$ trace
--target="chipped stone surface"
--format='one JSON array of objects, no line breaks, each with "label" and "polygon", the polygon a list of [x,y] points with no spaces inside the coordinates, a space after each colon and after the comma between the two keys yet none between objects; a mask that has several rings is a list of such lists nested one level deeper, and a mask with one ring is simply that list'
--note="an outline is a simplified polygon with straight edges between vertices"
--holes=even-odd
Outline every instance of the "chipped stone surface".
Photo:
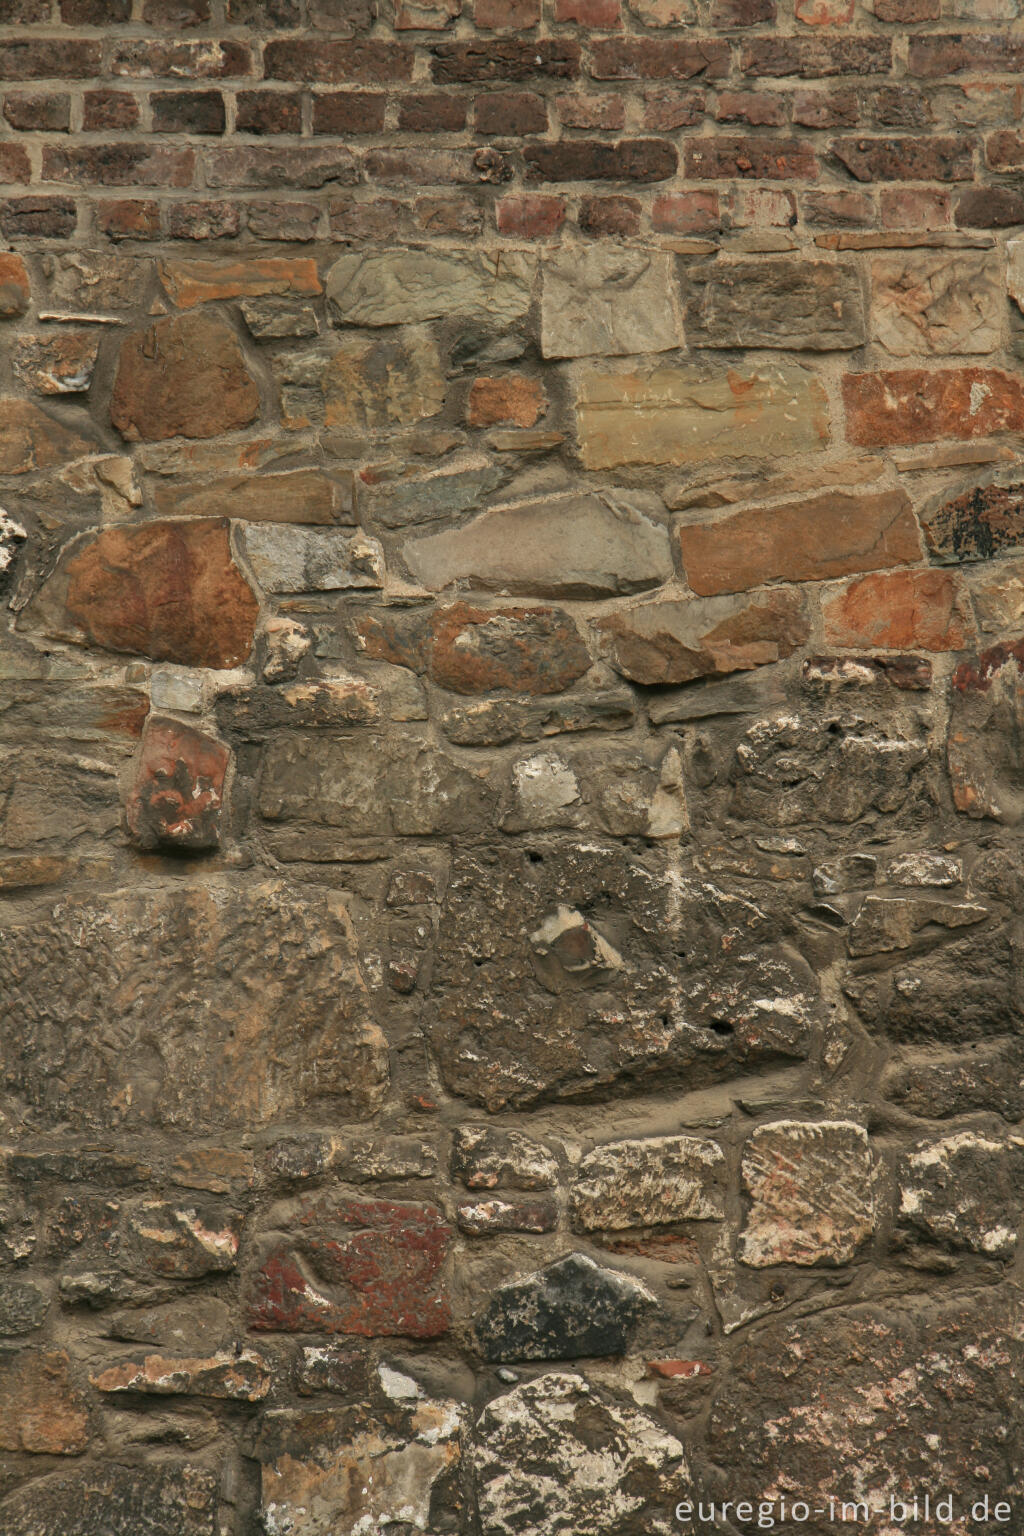
[{"label": "chipped stone surface", "polygon": [[149,1536],[214,1536],[218,1502],[218,1476],[201,1465],[168,1460],[144,1468],[96,1464],[73,1474],[51,1474],[21,1487],[0,1502],[0,1516],[6,1536],[39,1536],[39,1532],[60,1530],[63,1536],[139,1536],[142,1530]]},{"label": "chipped stone surface", "polygon": [[716,1183],[724,1169],[724,1155],[716,1143],[686,1136],[676,1136],[605,1144],[586,1156],[580,1163],[570,1191],[571,1214],[578,1230],[615,1230],[685,1220],[716,1220],[725,1215]]},{"label": "chipped stone surface", "polygon": [[768,591],[748,599],[723,598],[705,600],[661,598],[637,605],[597,621],[595,628],[607,638],[609,661],[621,675],[646,686],[677,683],[770,665],[791,654],[809,635],[802,602],[796,593]]},{"label": "chipped stone surface", "polygon": [[872,259],[871,268],[872,297],[871,320],[873,337],[893,356],[970,354],[991,353],[1000,345],[1002,319],[1001,288],[998,260],[991,254],[980,252],[935,252],[909,251]]},{"label": "chipped stone surface", "polygon": [[484,1358],[491,1362],[548,1359],[562,1359],[624,1354],[640,1321],[653,1304],[654,1298],[640,1283],[601,1267],[584,1254],[571,1253],[542,1270],[501,1286],[475,1322],[475,1334]]},{"label": "chipped stone surface", "polygon": [[0,1349],[0,1392],[5,1410],[0,1419],[0,1451],[51,1456],[76,1456],[86,1450],[90,1440],[88,1401],[73,1379],[70,1359],[65,1350]]},{"label": "chipped stone surface", "polygon": [[111,401],[111,421],[127,441],[158,441],[176,437],[207,438],[248,425],[259,413],[259,396],[234,332],[222,322],[197,313],[158,321],[148,331],[130,334],[122,345]]},{"label": "chipped stone surface", "polygon": [[878,1195],[876,1164],[863,1126],[841,1121],[813,1123],[782,1121],[758,1127],[743,1147],[742,1184],[751,1204],[739,1238],[738,1257],[741,1263],[758,1268],[779,1264],[841,1264],[851,1260],[873,1233]]},{"label": "chipped stone surface", "polygon": [[194,850],[211,849],[219,843],[219,814],[223,801],[225,777],[228,765],[228,749],[216,739],[169,719],[150,718],[147,724],[137,776],[125,809],[129,830],[142,848],[166,847]]},{"label": "chipped stone surface", "polygon": [[541,339],[542,355],[551,358],[640,354],[672,350],[681,343],[672,303],[673,278],[670,255],[624,247],[607,247],[597,244],[569,254],[548,256],[542,266]]},{"label": "chipped stone surface", "polygon": [[559,1169],[557,1160],[549,1149],[518,1131],[500,1132],[490,1127],[457,1127],[453,1137],[452,1172],[471,1190],[506,1188],[524,1190],[543,1190],[553,1188],[557,1184]]},{"label": "chipped stone surface", "polygon": [[354,253],[342,256],[330,269],[326,282],[329,312],[337,324],[380,326],[416,323],[455,313],[486,314],[490,323],[499,326],[520,318],[528,309],[536,270],[536,257],[529,253],[476,251],[472,252],[397,251]]},{"label": "chipped stone surface", "polygon": [[380,588],[384,583],[384,555],[379,542],[366,535],[256,523],[247,527],[244,537],[246,555],[256,580],[269,592],[279,593]]},{"label": "chipped stone surface", "polygon": [[265,1398],[270,1388],[271,1376],[265,1360],[251,1350],[242,1349],[238,1352],[226,1352],[206,1357],[148,1355],[142,1360],[111,1366],[92,1377],[92,1384],[100,1392],[110,1395],[129,1393],[160,1396],[195,1396],[255,1403]]},{"label": "chipped stone surface", "polygon": [[1017,1242],[1020,1213],[1019,1182],[1024,1147],[1018,1138],[1006,1143],[978,1133],[968,1131],[922,1146],[902,1160],[899,1170],[899,1224],[934,1241],[999,1259],[1012,1258]]},{"label": "chipped stone surface", "polygon": [[687,337],[690,345],[702,348],[745,348],[762,347],[789,350],[829,351],[855,348],[865,341],[864,305],[858,272],[851,265],[839,262],[805,261],[760,256],[756,258],[737,258],[688,271],[685,284]]}]

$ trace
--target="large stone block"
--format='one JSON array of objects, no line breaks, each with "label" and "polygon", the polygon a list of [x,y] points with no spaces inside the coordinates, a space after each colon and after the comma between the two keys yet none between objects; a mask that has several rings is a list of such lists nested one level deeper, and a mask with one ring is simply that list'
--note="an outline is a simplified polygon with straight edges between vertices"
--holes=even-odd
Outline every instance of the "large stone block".
[{"label": "large stone block", "polygon": [[989,819],[1015,826],[1024,818],[1024,767],[1018,745],[1024,726],[1024,641],[1002,641],[962,662],[953,673],[947,745],[947,759],[955,808],[972,819]]},{"label": "large stone block", "polygon": [[259,413],[259,395],[234,332],[223,322],[197,313],[160,319],[146,331],[133,332],[123,341],[111,398],[111,418],[116,429],[129,441],[158,441],[175,437],[208,438],[249,425]]},{"label": "large stone block", "polygon": [[12,397],[0,399],[0,475],[22,475],[33,471],[55,468],[84,455],[96,452],[99,446],[98,438],[90,427],[69,427],[31,402]]},{"label": "large stone block", "polygon": [[290,889],[275,883],[214,882],[70,897],[30,920],[6,923],[0,948],[4,1101],[26,1122],[41,1129],[105,1130],[115,1126],[170,1125],[205,1131],[216,1125],[255,1126],[314,1110],[360,1119],[377,1109],[389,1077],[384,1039],[368,1017],[349,919],[337,896]]},{"label": "large stone block", "polygon": [[486,315],[491,325],[504,326],[524,316],[530,305],[538,258],[531,254],[518,252],[397,250],[353,253],[342,256],[331,268],[326,283],[329,311],[336,324],[379,326],[415,323],[459,314]]},{"label": "large stone block", "polygon": [[1012,1144],[977,1132],[966,1131],[918,1147],[901,1161],[898,1171],[900,1198],[898,1221],[903,1228],[950,1248],[963,1249],[993,1258],[1011,1259],[1016,1248],[1021,1209],[1019,1192],[1023,1149],[1018,1138]]},{"label": "large stone block", "polygon": [[914,368],[875,373],[846,374],[841,381],[849,442],[859,446],[906,446],[949,437],[962,440],[1024,430],[1024,378],[993,368],[965,367],[930,371]]},{"label": "large stone block", "polygon": [[596,244],[549,256],[542,267],[541,344],[543,356],[552,358],[638,354],[672,350],[682,344],[673,304],[674,279],[670,254],[618,246]]},{"label": "large stone block", "polygon": [[361,533],[352,534],[333,530],[300,528],[286,525],[261,523],[247,526],[244,536],[245,551],[254,576],[264,590],[274,593],[320,592],[380,588],[384,582],[384,555],[379,542]]},{"label": "large stone block", "polygon": [[998,259],[995,253],[954,250],[937,252],[905,251],[874,258],[871,268],[872,297],[871,318],[872,336],[893,356],[977,354],[993,352],[1000,346],[1004,304]]},{"label": "large stone block", "polygon": [[846,350],[860,346],[866,340],[863,295],[859,274],[852,264],[761,256],[750,259],[740,258],[688,270],[685,286],[687,339],[691,346],[703,348],[768,348],[815,351]]},{"label": "large stone block", "polygon": [[719,676],[772,664],[788,656],[808,639],[810,631],[800,596],[793,592],[768,590],[748,598],[727,597],[715,599],[659,598],[622,609],[596,621],[594,627],[603,639],[610,664],[624,676],[645,686],[692,682],[701,677]]}]

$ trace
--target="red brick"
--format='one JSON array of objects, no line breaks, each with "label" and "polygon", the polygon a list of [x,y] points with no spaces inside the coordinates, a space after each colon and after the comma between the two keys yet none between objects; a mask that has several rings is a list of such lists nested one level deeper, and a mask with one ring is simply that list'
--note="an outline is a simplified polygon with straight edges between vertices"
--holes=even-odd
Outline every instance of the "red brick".
[{"label": "red brick", "polygon": [[102,67],[102,46],[101,42],[81,39],[55,40],[41,38],[0,42],[0,79],[6,83],[20,80],[53,78],[60,79],[88,78],[100,75]]},{"label": "red brick", "polygon": [[710,79],[720,78],[728,74],[730,67],[730,50],[727,43],[717,40],[700,41],[642,38],[643,39],[599,40],[591,48],[590,75],[596,79],[689,79],[700,76]]},{"label": "red brick", "polygon": [[795,16],[798,21],[809,26],[846,26],[852,21],[855,7],[854,0],[795,0]]},{"label": "red brick", "polygon": [[191,185],[195,163],[194,150],[165,147],[152,147],[142,144],[116,143],[110,145],[65,147],[43,146],[43,180],[86,185],[121,186],[128,185],[147,185],[167,187],[186,187]]},{"label": "red brick", "polygon": [[109,72],[113,75],[146,80],[163,78],[175,80],[243,77],[253,73],[251,49],[235,41],[163,42],[152,40],[130,40],[116,43],[113,47]]},{"label": "red brick", "polygon": [[793,123],[800,126],[817,129],[825,129],[856,126],[859,119],[859,101],[854,89],[842,89],[829,93],[798,88],[793,94],[792,101]]},{"label": "red brick", "polygon": [[792,180],[816,180],[818,176],[818,162],[808,144],[802,140],[718,137],[687,140],[685,144],[685,173],[687,177],[703,179],[731,179],[742,178]]},{"label": "red brick", "polygon": [[137,127],[139,119],[139,106],[137,98],[128,92],[102,89],[84,92],[83,128],[87,131],[127,131]]},{"label": "red brick", "polygon": [[960,579],[947,571],[913,570],[875,574],[850,583],[843,592],[823,605],[825,643],[845,647],[866,647],[892,650],[921,649],[936,652],[965,649],[976,639]]},{"label": "red brick", "polygon": [[247,202],[247,221],[249,234],[259,239],[290,241],[304,241],[316,238],[320,221],[320,209],[315,203],[285,202],[261,203]]},{"label": "red brick", "polygon": [[264,70],[267,78],[325,83],[382,83],[410,80],[412,73],[414,52],[407,46],[381,40],[367,39],[351,41],[292,39],[278,39],[267,42],[264,53]]},{"label": "red brick", "polygon": [[476,97],[474,108],[474,125],[477,133],[510,136],[546,132],[548,126],[546,101],[533,93],[490,93]]},{"label": "red brick", "polygon": [[928,34],[910,37],[907,68],[910,74],[933,79],[970,71],[984,74],[999,73],[1017,74],[1024,71],[1024,39],[1006,32],[992,34],[966,33],[951,35]]},{"label": "red brick", "polygon": [[465,128],[468,106],[467,100],[447,93],[436,92],[402,97],[399,103],[398,126],[401,131],[426,132],[457,132]]},{"label": "red brick", "polygon": [[883,188],[880,195],[881,222],[885,228],[909,230],[939,230],[949,227],[951,220],[951,194],[946,188],[900,188]]},{"label": "red brick", "polygon": [[847,36],[838,38],[766,36],[757,38],[743,45],[740,55],[740,67],[743,72],[759,78],[792,76],[806,78],[819,78],[844,74],[865,75],[890,72],[892,64],[892,42],[885,38]]},{"label": "red brick", "polygon": [[[320,1202],[304,1201],[296,1225],[300,1228],[293,1242],[277,1242],[259,1269],[249,1307],[249,1326],[259,1332],[291,1332],[432,1338],[448,1331],[452,1312],[443,1288],[442,1269],[454,1232],[436,1207],[387,1201],[324,1197]],[[308,1281],[304,1267],[311,1264],[316,1283]]]},{"label": "red brick", "polygon": [[621,28],[621,0],[555,0],[554,18],[557,23],[576,23],[597,30],[616,30]]},{"label": "red brick", "polygon": [[753,126],[781,126],[787,121],[786,103],[782,97],[762,93],[727,91],[720,91],[717,97],[715,113],[716,122],[743,122]]},{"label": "red brick", "polygon": [[557,98],[557,110],[559,119],[563,127],[588,130],[602,129],[615,131],[623,128],[625,121],[625,104],[620,96],[586,96],[564,95]]},{"label": "red brick", "polygon": [[121,199],[114,201],[100,201],[95,206],[96,227],[110,239],[157,239],[160,235],[160,208],[157,202],[148,200]]},{"label": "red brick", "polygon": [[313,133],[318,134],[349,135],[363,133],[380,133],[384,126],[387,98],[384,94],[361,92],[341,92],[314,96],[313,101]]},{"label": "red brick", "polygon": [[470,427],[487,427],[502,424],[509,424],[524,427],[533,427],[546,408],[546,399],[542,385],[536,380],[517,375],[507,375],[499,377],[480,376],[473,381],[468,398],[466,420]]},{"label": "red brick", "polygon": [[432,49],[431,71],[433,80],[438,84],[483,82],[490,80],[520,81],[539,76],[558,78],[575,78],[579,75],[580,45],[571,39],[539,39],[535,43],[501,40],[443,44]]},{"label": "red brick", "polygon": [[496,223],[499,233],[527,238],[544,238],[555,234],[564,222],[567,204],[560,198],[537,195],[521,195],[501,199],[496,206]]},{"label": "red brick", "polygon": [[579,227],[583,233],[595,238],[632,236],[639,232],[643,205],[638,200],[626,197],[588,197],[581,200],[578,216]]},{"label": "red brick", "polygon": [[672,132],[681,126],[694,126],[700,123],[704,116],[707,104],[705,92],[699,89],[676,91],[658,89],[644,92],[642,125],[645,130],[661,133]]},{"label": "red brick", "polygon": [[849,442],[858,445],[910,445],[947,437],[966,439],[1002,432],[1024,431],[1024,380],[1020,376],[989,368],[968,367],[935,371],[908,369],[877,373],[847,374],[841,379]]},{"label": "red brick", "polygon": [[877,216],[874,202],[869,194],[858,191],[838,191],[834,192],[810,192],[801,195],[801,203],[805,220],[810,224],[826,228],[869,228],[875,223]]},{"label": "red brick", "polygon": [[527,180],[563,181],[604,180],[647,182],[666,180],[676,173],[678,156],[672,144],[657,139],[638,139],[609,143],[585,140],[550,143],[531,142],[525,145],[523,151]]},{"label": "red brick", "polygon": [[387,240],[396,236],[401,228],[403,213],[403,205],[394,199],[387,198],[364,202],[358,202],[349,199],[332,201],[328,206],[329,224],[332,237],[339,239]]},{"label": "red brick", "polygon": [[238,132],[262,135],[299,134],[301,130],[301,96],[297,92],[266,90],[240,91],[236,98],[236,127]]},{"label": "red brick", "polygon": [[721,29],[730,29],[758,25],[775,21],[777,13],[776,0],[713,0],[710,19],[713,27]]},{"label": "red brick", "polygon": [[19,131],[40,132],[67,132],[70,128],[70,97],[64,93],[14,94],[5,96],[3,104],[3,116],[11,127]]},{"label": "red brick", "polygon": [[965,191],[960,195],[955,212],[955,222],[958,227],[972,229],[985,229],[1007,227],[1024,224],[1024,196],[1007,188],[976,186]]},{"label": "red brick", "polygon": [[820,581],[851,574],[917,563],[921,558],[919,533],[907,495],[901,490],[873,494],[827,493],[773,508],[740,512],[714,523],[683,525],[678,532],[685,574],[693,591],[702,596],[752,589],[773,581]]},{"label": "red brick", "polygon": [[655,199],[652,209],[652,227],[657,231],[663,233],[698,235],[717,231],[720,227],[719,200],[717,192],[684,192],[662,195]]},{"label": "red brick", "polygon": [[3,201],[0,205],[0,231],[5,239],[28,237],[67,238],[74,234],[77,222],[77,209],[73,199],[65,197],[27,196]]},{"label": "red brick", "polygon": [[474,0],[474,22],[477,27],[490,30],[507,31],[518,31],[534,27],[539,23],[541,14],[540,0]]},{"label": "red brick", "polygon": [[959,137],[928,137],[874,138],[870,137],[841,139],[831,142],[831,151],[843,166],[859,181],[969,181],[974,177],[970,142]]},{"label": "red brick", "polygon": [[215,90],[155,92],[150,96],[153,131],[160,132],[206,135],[219,135],[225,132],[226,116],[222,94]]},{"label": "red brick", "polygon": [[31,167],[27,150],[20,144],[0,142],[0,182],[10,184],[28,184],[31,180]]},{"label": "red brick", "polygon": [[934,110],[927,94],[917,87],[904,85],[879,88],[871,96],[871,115],[874,122],[881,127],[912,129],[930,128],[934,121]]},{"label": "red brick", "polygon": [[226,202],[207,200],[191,200],[170,203],[167,212],[167,232],[171,239],[205,240],[235,237],[239,234],[241,227],[241,215],[238,206]]},{"label": "red brick", "polygon": [[172,719],[150,717],[145,729],[139,762],[125,809],[128,829],[135,843],[146,850],[165,848],[195,851],[215,848],[219,842],[219,824],[229,757],[228,749],[221,741]]},{"label": "red brick", "polygon": [[989,134],[985,143],[985,158],[987,166],[993,171],[1002,172],[1018,170],[1024,166],[1024,133],[1007,130]]}]

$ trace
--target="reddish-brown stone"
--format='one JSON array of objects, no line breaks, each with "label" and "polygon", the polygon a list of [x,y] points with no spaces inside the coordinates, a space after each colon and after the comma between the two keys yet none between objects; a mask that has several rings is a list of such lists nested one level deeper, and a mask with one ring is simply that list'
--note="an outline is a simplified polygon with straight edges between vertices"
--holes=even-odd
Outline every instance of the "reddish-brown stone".
[{"label": "reddish-brown stone", "polygon": [[1024,378],[995,369],[968,367],[935,371],[908,369],[878,373],[846,374],[841,381],[849,442],[858,445],[910,445],[947,437],[963,439],[1024,430]]},{"label": "reddish-brown stone", "polygon": [[689,139],[685,146],[685,172],[688,177],[704,179],[730,179],[739,178],[799,180],[816,180],[819,172],[817,159],[807,142],[793,139],[734,138],[720,137]]},{"label": "reddish-brown stone", "polygon": [[962,662],[955,670],[952,679],[953,690],[962,695],[985,694],[990,690],[994,680],[1004,667],[1016,668],[1017,673],[1024,675],[1024,640],[1001,642],[979,653],[975,659]]},{"label": "reddish-brown stone", "polygon": [[898,650],[914,647],[935,652],[964,649],[974,641],[973,627],[960,581],[951,572],[932,570],[901,571],[870,575],[853,582],[823,607],[825,641],[833,645]]},{"label": "reddish-brown stone", "polygon": [[191,522],[154,521],[138,525],[109,527],[74,547],[64,567],[66,615],[91,643],[112,650],[193,666],[229,668],[242,664],[250,652],[259,604],[234,563],[230,549],[228,523],[222,519]]},{"label": "reddish-brown stone", "polygon": [[517,375],[507,375],[499,377],[477,377],[471,386],[467,406],[467,424],[473,427],[486,427],[501,424],[530,427],[535,424],[546,408],[546,398],[542,385],[536,380]]},{"label": "reddish-brown stone", "polygon": [[147,725],[135,781],[126,806],[126,820],[133,839],[144,849],[167,847],[192,851],[215,848],[219,841],[219,822],[229,757],[228,749],[215,738],[169,718],[153,718]]},{"label": "reddish-brown stone", "polygon": [[0,253],[0,319],[13,319],[25,313],[30,299],[30,282],[24,263],[19,256],[8,253]]},{"label": "reddish-brown stone", "polygon": [[970,181],[974,174],[971,143],[963,137],[898,137],[892,138],[855,137],[834,141],[832,150],[838,160],[859,181]]},{"label": "reddish-brown stone", "polygon": [[921,559],[919,534],[908,497],[901,490],[872,494],[831,492],[781,506],[739,512],[716,523],[684,525],[678,533],[686,576],[695,593],[706,595],[746,590],[774,580],[813,581],[916,563]]},{"label": "reddish-brown stone", "polygon": [[157,441],[178,436],[204,439],[248,425],[259,413],[259,396],[234,332],[222,321],[198,314],[162,319],[146,330],[131,333],[122,344],[111,402],[111,416],[114,426],[127,440]]},{"label": "reddish-brown stone", "polygon": [[[300,1230],[293,1244],[278,1243],[265,1259],[257,1275],[249,1309],[249,1326],[259,1332],[291,1332],[432,1338],[446,1332],[452,1319],[440,1272],[454,1232],[435,1206],[394,1203],[386,1200],[326,1199],[304,1203],[297,1225]],[[317,1278],[307,1278],[306,1265]]]},{"label": "reddish-brown stone", "polygon": [[517,235],[524,238],[545,238],[555,234],[565,220],[566,205],[561,198],[528,194],[500,199],[496,205],[495,214],[497,228],[502,234]]},{"label": "reddish-brown stone", "polygon": [[87,1401],[71,1380],[69,1355],[63,1350],[19,1350],[0,1354],[0,1451],[50,1455],[78,1455],[86,1449],[89,1441]]},{"label": "reddish-brown stone", "polygon": [[2,398],[0,402],[0,474],[18,475],[36,470],[56,467],[80,456],[97,450],[98,443],[61,423],[30,402],[13,398]]}]

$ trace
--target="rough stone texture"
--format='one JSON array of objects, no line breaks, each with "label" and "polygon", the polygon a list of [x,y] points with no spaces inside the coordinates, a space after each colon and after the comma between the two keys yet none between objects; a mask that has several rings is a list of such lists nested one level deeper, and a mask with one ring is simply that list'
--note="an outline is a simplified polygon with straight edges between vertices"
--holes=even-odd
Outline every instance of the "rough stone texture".
[{"label": "rough stone texture", "polygon": [[266,1361],[249,1349],[202,1358],[148,1355],[142,1360],[112,1366],[94,1376],[91,1381],[98,1391],[110,1395],[126,1393],[161,1396],[194,1396],[256,1403],[266,1397],[271,1380]]},{"label": "rough stone texture", "polygon": [[596,245],[565,257],[551,257],[544,262],[542,280],[541,341],[543,356],[551,358],[635,354],[671,350],[679,344],[678,326],[672,306],[673,279],[670,256]]},{"label": "rough stone texture", "polygon": [[1024,428],[1024,387],[1018,377],[997,369],[966,367],[928,372],[915,368],[876,374],[848,374],[842,381],[849,441],[862,446],[894,446],[928,442],[945,437],[967,439],[1005,432],[1017,432]]},{"label": "rough stone texture", "polygon": [[754,1132],[743,1150],[742,1181],[751,1204],[739,1238],[738,1259],[748,1266],[839,1264],[848,1262],[871,1236],[876,1218],[877,1172],[865,1129],[849,1122],[804,1123],[785,1121],[764,1125]]},{"label": "rough stone texture", "polygon": [[643,1141],[611,1143],[597,1149],[582,1160],[570,1190],[571,1211],[577,1230],[614,1230],[685,1220],[722,1219],[724,1212],[714,1185],[724,1159],[718,1145],[689,1137],[661,1137]]},{"label": "rough stone texture", "polygon": [[90,1440],[88,1402],[83,1392],[73,1383],[66,1351],[4,1348],[0,1353],[0,1389],[5,1407],[0,1430],[0,1450],[52,1456],[78,1455],[86,1449]]},{"label": "rough stone texture", "polygon": [[994,352],[1000,344],[1002,320],[999,264],[987,252],[909,252],[874,259],[871,264],[872,301],[871,322],[873,337],[893,356],[974,354]]},{"label": "rough stone texture", "polygon": [[1024,781],[1016,745],[1024,716],[1024,673],[1022,669],[1022,644],[1003,642],[960,663],[953,676],[947,746],[947,758],[955,809],[974,819],[989,818],[1016,826],[1024,814]]},{"label": "rough stone texture", "polygon": [[640,1284],[597,1265],[587,1255],[570,1254],[540,1272],[501,1286],[476,1321],[475,1332],[484,1359],[490,1362],[576,1358],[624,1354],[653,1297]]},{"label": "rough stone texture", "polygon": [[686,278],[686,330],[690,345],[703,348],[738,348],[763,347],[794,351],[824,351],[850,349],[862,345],[866,338],[862,289],[856,269],[848,264],[783,260],[764,256],[691,269]]},{"label": "rough stone texture", "polygon": [[276,593],[333,591],[381,587],[384,582],[384,559],[380,543],[360,533],[349,535],[340,532],[257,523],[247,528],[244,539],[246,556],[256,579],[265,590]]},{"label": "rough stone texture", "polygon": [[396,251],[345,254],[329,271],[326,284],[329,313],[336,324],[379,326],[416,323],[454,314],[486,315],[489,323],[502,326],[520,318],[528,310],[536,269],[536,257],[517,253],[462,252]]},{"label": "rough stone texture", "polygon": [[643,685],[682,683],[771,664],[792,654],[809,635],[801,601],[796,594],[768,591],[748,601],[729,598],[700,601],[681,599],[658,599],[621,610],[594,626],[608,641],[608,658],[618,673]]},{"label": "rough stone texture", "polygon": [[865,646],[899,650],[914,646],[931,651],[963,651],[973,639],[973,625],[964,590],[948,573],[936,571],[903,571],[868,576],[849,584],[843,592],[823,606],[825,640],[829,644],[847,647]]},{"label": "rough stone texture", "polygon": [[[1001,552],[1018,548],[1024,543],[1024,486],[1018,483],[1002,484],[997,480],[969,485],[952,498],[943,493],[922,511],[921,522],[930,555],[936,562],[945,564],[984,561]],[[1012,622],[1004,627],[1012,628]]]},{"label": "rough stone texture", "polygon": [[900,1193],[899,1218],[902,1225],[954,1248],[965,1248],[992,1258],[1012,1258],[1016,1246],[1020,1216],[1019,1177],[1022,1148],[1019,1138],[1009,1144],[967,1131],[922,1147],[905,1158],[899,1170]]},{"label": "rough stone texture", "polygon": [[169,1461],[147,1467],[95,1466],[74,1475],[56,1474],[31,1482],[0,1502],[0,1513],[8,1536],[34,1536],[59,1529],[66,1536],[170,1536],[216,1536],[218,1476],[198,1465]]},{"label": "rough stone texture", "polygon": [[235,335],[224,323],[196,314],[157,321],[148,331],[131,334],[122,345],[111,400],[111,421],[127,441],[157,441],[175,437],[208,438],[248,425],[259,413],[259,396]]},{"label": "rough stone texture", "polygon": [[133,836],[142,848],[168,847],[195,850],[215,848],[219,841],[219,820],[229,756],[223,743],[170,719],[151,718],[147,724],[136,779],[126,805],[126,820]]}]

